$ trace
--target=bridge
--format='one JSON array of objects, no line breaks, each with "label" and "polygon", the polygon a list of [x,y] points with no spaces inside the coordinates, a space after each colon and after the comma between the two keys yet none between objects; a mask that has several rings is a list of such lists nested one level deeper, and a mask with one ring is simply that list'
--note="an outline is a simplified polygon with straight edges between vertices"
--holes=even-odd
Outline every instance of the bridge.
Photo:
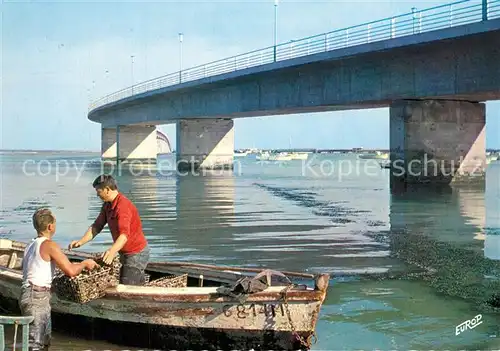
[{"label": "bridge", "polygon": [[[144,82],[103,97],[91,104],[87,118],[101,124],[103,158],[114,158],[119,161],[132,158],[156,160],[153,134],[158,124],[177,123],[176,153],[178,168],[232,168],[234,144],[233,118],[382,107],[390,107],[390,146],[392,163],[400,161],[405,172],[390,178],[394,182],[469,181],[474,172],[483,172],[485,163],[485,101],[500,99],[500,0],[464,0],[292,41],[212,62]],[[440,165],[422,174],[422,161],[429,159]],[[413,161],[420,161],[416,168]]]}]

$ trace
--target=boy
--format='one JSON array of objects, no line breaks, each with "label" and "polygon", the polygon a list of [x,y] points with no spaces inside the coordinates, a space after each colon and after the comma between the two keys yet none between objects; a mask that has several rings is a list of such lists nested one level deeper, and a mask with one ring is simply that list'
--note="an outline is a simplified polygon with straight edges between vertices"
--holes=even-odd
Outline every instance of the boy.
[{"label": "boy", "polygon": [[143,285],[145,281],[144,272],[150,259],[150,250],[146,239],[142,229],[142,224],[139,212],[134,204],[123,194],[119,190],[115,179],[110,175],[100,175],[94,180],[93,185],[97,195],[104,203],[98,216],[80,240],[72,241],[68,247],[69,250],[80,247],[90,241],[103,230],[104,226],[107,224],[111,233],[113,241],[113,245],[104,253],[102,258],[105,263],[110,264],[117,253],[119,254],[121,265],[120,284],[137,285]]},{"label": "boy", "polygon": [[94,261],[89,259],[79,263],[71,263],[56,243],[51,240],[56,230],[56,218],[49,209],[44,208],[36,211],[32,217],[33,225],[38,235],[25,249],[23,259],[23,280],[19,304],[22,315],[34,316],[34,320],[30,326],[29,335],[30,350],[47,350],[50,344],[51,334],[51,308],[50,304],[51,292],[51,287],[55,266],[59,267],[65,274],[71,277],[77,276],[84,269],[94,269],[98,264]]}]

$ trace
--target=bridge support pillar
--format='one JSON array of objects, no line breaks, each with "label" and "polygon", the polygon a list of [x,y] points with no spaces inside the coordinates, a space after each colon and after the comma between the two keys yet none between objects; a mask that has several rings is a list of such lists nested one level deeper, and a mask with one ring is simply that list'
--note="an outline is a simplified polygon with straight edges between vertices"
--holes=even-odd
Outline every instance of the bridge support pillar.
[{"label": "bridge support pillar", "polygon": [[127,126],[118,126],[114,128],[102,128],[102,159],[105,161],[113,161],[143,163],[156,163],[157,153],[157,132],[155,126],[141,126],[129,125]]},{"label": "bridge support pillar", "polygon": [[485,141],[485,104],[460,101],[426,100],[422,101],[406,100],[392,102],[390,109],[391,189],[400,189],[409,184],[442,184],[449,185],[461,183],[484,183],[485,179],[486,154]]},{"label": "bridge support pillar", "polygon": [[234,122],[230,119],[192,119],[178,121],[176,128],[176,158],[177,170],[182,172],[191,171],[195,171],[199,169],[233,169],[234,147]]},{"label": "bridge support pillar", "polygon": [[103,161],[115,161],[117,156],[117,132],[116,128],[101,128],[101,157]]}]

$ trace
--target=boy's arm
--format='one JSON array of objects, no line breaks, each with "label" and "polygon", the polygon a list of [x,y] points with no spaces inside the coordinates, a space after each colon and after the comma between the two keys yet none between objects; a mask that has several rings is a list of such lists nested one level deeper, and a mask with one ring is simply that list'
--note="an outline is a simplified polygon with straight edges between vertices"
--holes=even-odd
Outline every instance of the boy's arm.
[{"label": "boy's arm", "polygon": [[66,276],[72,277],[76,276],[81,273],[82,270],[86,268],[88,269],[92,269],[97,266],[96,262],[92,260],[85,260],[81,262],[75,263],[70,262],[66,255],[62,251],[56,243],[52,242],[46,242],[42,245],[47,245],[46,250],[51,260],[54,260],[57,266],[63,271]]}]

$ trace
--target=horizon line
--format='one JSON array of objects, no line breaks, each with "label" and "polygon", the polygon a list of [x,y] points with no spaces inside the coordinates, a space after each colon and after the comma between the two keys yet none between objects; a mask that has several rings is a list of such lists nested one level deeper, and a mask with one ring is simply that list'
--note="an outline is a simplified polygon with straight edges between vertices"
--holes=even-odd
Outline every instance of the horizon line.
[{"label": "horizon line", "polygon": [[[294,148],[286,147],[279,148],[279,147],[268,148],[252,147],[244,147],[234,148],[234,151],[239,150],[249,150],[253,149],[270,150],[360,150],[358,151],[365,150],[390,150],[390,148],[382,147],[383,148],[371,147],[359,147],[347,147],[343,148],[335,147],[298,147]],[[95,150],[61,149],[0,149],[0,153],[5,151],[10,152],[63,152],[86,153],[100,153],[100,150]],[[500,146],[496,147],[498,148],[490,147],[485,148],[485,152],[496,151],[500,151]]]}]

